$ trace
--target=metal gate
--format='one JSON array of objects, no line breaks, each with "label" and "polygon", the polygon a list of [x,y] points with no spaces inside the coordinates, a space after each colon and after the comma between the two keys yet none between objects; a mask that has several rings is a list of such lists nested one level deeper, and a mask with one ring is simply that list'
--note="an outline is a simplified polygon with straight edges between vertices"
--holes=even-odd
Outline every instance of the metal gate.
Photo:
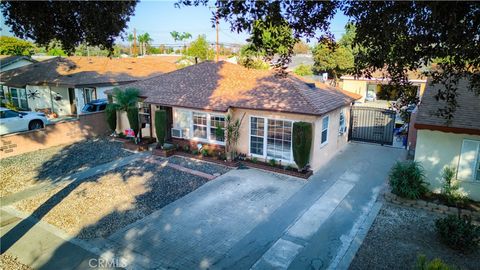
[{"label": "metal gate", "polygon": [[396,111],[386,109],[360,106],[353,106],[351,110],[350,128],[349,137],[350,140],[367,142],[376,143],[384,145],[393,145]]}]

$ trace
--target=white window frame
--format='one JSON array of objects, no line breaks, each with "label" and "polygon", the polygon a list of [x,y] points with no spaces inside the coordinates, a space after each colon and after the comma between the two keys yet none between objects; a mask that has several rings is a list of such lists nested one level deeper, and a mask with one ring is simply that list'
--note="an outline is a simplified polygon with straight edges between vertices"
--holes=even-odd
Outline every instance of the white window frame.
[{"label": "white window frame", "polygon": [[[326,115],[321,119],[321,123],[320,130],[321,128],[320,135],[320,147],[322,147],[328,144],[329,129],[330,123],[330,115]],[[323,127],[323,123],[324,119],[328,119],[327,126],[325,130]],[[322,142],[322,139],[323,133],[326,129],[327,133],[326,131],[326,138],[325,142]]]},{"label": "white window frame", "polygon": [[[20,109],[27,109],[28,111],[29,107],[28,98],[27,93],[25,88],[9,87],[9,93],[12,99],[12,102]],[[28,107],[22,107],[21,104],[21,100],[23,100],[26,102],[27,106]],[[20,98],[20,91],[24,91],[25,96],[24,100],[23,98]],[[12,94],[12,89],[15,89],[17,94],[17,95],[15,98]]]},{"label": "white window frame", "polygon": [[[464,182],[468,182],[479,183],[480,185],[480,180],[477,180],[477,173],[480,173],[478,169],[480,161],[480,141],[478,140],[467,139],[463,139],[458,160],[456,175],[456,179],[459,181]],[[471,179],[459,179],[458,176],[458,171],[460,167],[460,163],[462,155],[462,150],[466,141],[474,142],[477,143],[477,147],[476,156],[474,164],[474,169],[473,174]]]},{"label": "white window frame", "polygon": [[[210,113],[207,120],[207,123],[209,127],[209,130],[207,131],[208,135],[208,139],[211,141],[220,142],[224,144],[226,139],[225,136],[225,132],[226,126],[225,128],[226,122],[226,116],[221,114]],[[211,135],[211,130],[212,128],[216,129],[217,128],[216,126],[212,126],[211,122],[211,118],[214,117],[221,117],[225,120],[223,120],[224,124],[223,128],[221,128],[224,132],[224,141],[219,141],[210,139],[212,134]]]},{"label": "white window frame", "polygon": [[[253,157],[261,158],[265,160],[275,159],[276,161],[280,161],[283,163],[290,164],[294,164],[293,155],[293,124],[298,121],[289,119],[281,118],[271,118],[260,116],[250,115],[249,117],[248,130],[248,154]],[[268,129],[268,120],[287,121],[291,122],[291,135],[290,154],[291,160],[280,159],[271,157],[270,158],[267,154]],[[251,126],[252,118],[260,118],[264,119],[264,123],[263,146],[263,155],[260,155],[251,153],[251,135],[252,137],[251,130]]]},{"label": "white window frame", "polygon": [[[189,120],[190,118],[189,125],[189,129],[188,134],[181,134],[185,137],[181,138],[182,139],[189,140],[201,143],[205,143],[225,146],[225,141],[210,140],[211,130],[211,116],[224,117],[226,120],[226,115],[219,113],[213,113],[199,110],[195,110],[187,109],[179,107],[175,107],[171,109],[174,109],[173,125],[175,129],[176,127],[175,111],[182,111],[190,113]],[[193,120],[193,113],[205,114],[207,118],[207,138],[194,137]],[[204,125],[199,125],[202,126]]]},{"label": "white window frame", "polygon": [[[194,139],[201,140],[208,140],[209,138],[209,117],[207,113],[203,112],[192,112],[191,122],[192,132],[192,136]],[[194,138],[195,131],[194,127],[196,127],[194,126],[205,127],[206,131],[205,133],[206,137],[207,138],[195,137]],[[194,114],[204,115],[205,117],[205,125],[201,124],[195,124],[194,121]]]}]

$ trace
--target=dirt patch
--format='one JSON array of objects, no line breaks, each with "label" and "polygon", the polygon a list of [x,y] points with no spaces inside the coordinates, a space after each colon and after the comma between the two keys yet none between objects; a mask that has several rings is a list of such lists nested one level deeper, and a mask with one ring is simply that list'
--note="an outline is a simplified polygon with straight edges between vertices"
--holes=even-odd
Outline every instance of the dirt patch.
[{"label": "dirt patch", "polygon": [[19,262],[17,258],[8,254],[4,253],[5,254],[0,255],[0,270],[4,270],[2,269],[9,270],[32,270],[34,269],[20,262]]},{"label": "dirt patch", "polygon": [[106,237],[117,230],[148,215],[166,205],[191,192],[207,182],[206,179],[157,164],[138,161],[104,174],[98,175],[92,178],[59,187],[51,191],[20,202],[14,206],[19,210],[30,213],[39,218],[63,230],[73,236],[84,239]]},{"label": "dirt patch", "polygon": [[43,182],[55,180],[66,176],[72,173],[83,170],[124,157],[132,154],[122,149],[122,144],[117,142],[112,142],[106,137],[82,141],[71,145],[53,147],[8,158],[0,159],[0,192],[0,198],[24,189]]},{"label": "dirt patch", "polygon": [[441,243],[435,231],[435,220],[444,216],[418,209],[403,207],[386,203],[382,208],[369,231],[363,243],[351,264],[349,269],[414,269],[417,258],[419,254],[423,254],[430,260],[435,258],[439,258],[448,264],[457,266],[463,269],[478,269],[478,258],[480,258],[480,250],[469,254],[463,254],[457,251],[453,250]]}]

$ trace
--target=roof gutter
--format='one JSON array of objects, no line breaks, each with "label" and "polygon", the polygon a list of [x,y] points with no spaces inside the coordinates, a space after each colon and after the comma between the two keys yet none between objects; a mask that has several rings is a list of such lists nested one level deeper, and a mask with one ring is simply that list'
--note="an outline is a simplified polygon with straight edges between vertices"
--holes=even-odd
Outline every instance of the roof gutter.
[{"label": "roof gutter", "polygon": [[444,126],[432,125],[426,124],[416,123],[415,122],[414,127],[419,130],[428,130],[445,132],[459,134],[480,135],[480,130],[478,129],[464,128],[452,127]]}]

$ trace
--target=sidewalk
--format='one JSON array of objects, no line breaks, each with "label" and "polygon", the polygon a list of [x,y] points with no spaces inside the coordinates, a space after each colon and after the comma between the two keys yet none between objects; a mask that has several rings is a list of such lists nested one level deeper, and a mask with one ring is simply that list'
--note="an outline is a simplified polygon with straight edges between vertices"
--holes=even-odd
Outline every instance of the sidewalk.
[{"label": "sidewalk", "polygon": [[[11,255],[17,257],[19,261],[36,269],[85,269],[89,268],[89,260],[92,259],[91,263],[95,263],[100,256],[79,246],[69,241],[67,236],[60,237],[63,233],[52,226],[36,220],[30,217],[23,219],[4,208],[0,210],[0,218],[2,221],[2,226],[0,229],[0,237],[2,237],[2,243],[13,241],[14,243],[6,252]],[[16,240],[16,235],[6,235],[11,229],[20,227],[30,228],[21,239]]]}]

